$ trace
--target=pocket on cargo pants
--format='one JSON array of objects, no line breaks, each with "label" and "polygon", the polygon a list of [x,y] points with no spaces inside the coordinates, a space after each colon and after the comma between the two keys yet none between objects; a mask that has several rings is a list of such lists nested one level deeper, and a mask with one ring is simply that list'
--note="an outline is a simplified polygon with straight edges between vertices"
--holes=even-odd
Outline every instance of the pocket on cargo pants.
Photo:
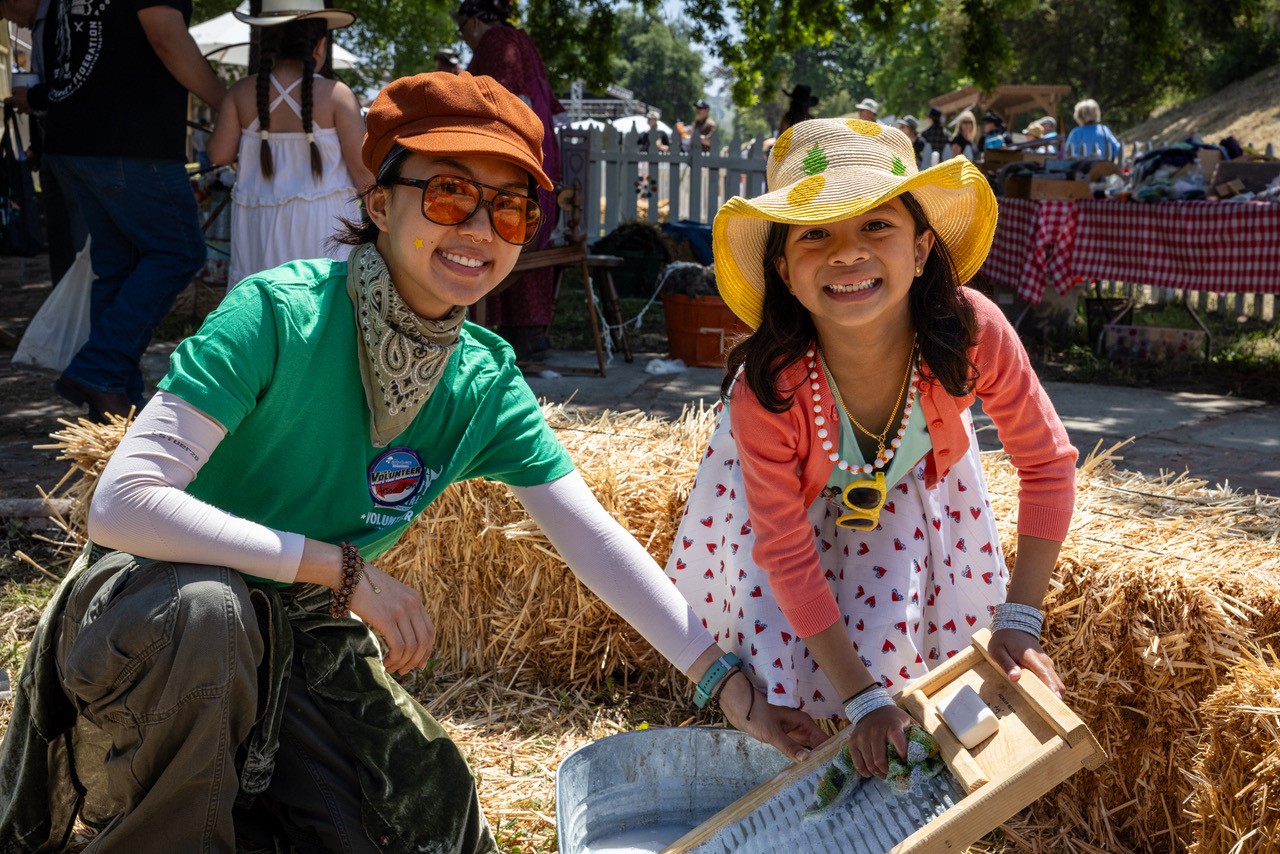
[{"label": "pocket on cargo pants", "polygon": [[107,555],[87,571],[70,595],[60,628],[58,662],[65,688],[85,718],[109,735],[111,745],[104,759],[105,783],[112,806],[123,815],[147,802],[139,817],[170,818],[176,826],[185,803],[193,810],[185,819],[197,836],[219,836],[230,827],[230,809],[238,787],[233,756],[254,722],[257,702],[257,672],[264,646],[246,586],[240,575],[229,568],[143,560],[118,552]]}]

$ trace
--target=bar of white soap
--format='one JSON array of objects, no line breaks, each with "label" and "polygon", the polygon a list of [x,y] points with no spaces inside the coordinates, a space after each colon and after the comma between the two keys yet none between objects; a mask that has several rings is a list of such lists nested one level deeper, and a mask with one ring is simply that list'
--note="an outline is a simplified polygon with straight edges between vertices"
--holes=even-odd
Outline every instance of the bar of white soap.
[{"label": "bar of white soap", "polygon": [[955,694],[936,705],[939,715],[966,749],[971,749],[995,733],[999,727],[999,723],[993,712],[969,685],[964,685]]}]

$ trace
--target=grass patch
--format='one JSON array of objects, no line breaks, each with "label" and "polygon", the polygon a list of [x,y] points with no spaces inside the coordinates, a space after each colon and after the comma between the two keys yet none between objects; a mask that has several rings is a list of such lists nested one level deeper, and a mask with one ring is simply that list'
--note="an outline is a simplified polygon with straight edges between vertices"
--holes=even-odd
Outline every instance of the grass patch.
[{"label": "grass patch", "polygon": [[[1041,379],[1151,388],[1174,391],[1228,395],[1280,404],[1280,321],[1229,317],[1216,314],[1200,314],[1211,335],[1212,353],[1209,359],[1141,362],[1114,360],[1098,355],[1086,337],[1083,302],[1078,310],[1078,322],[1074,339],[1065,347],[1047,347],[1035,341],[1023,339]],[[1128,321],[1131,325],[1188,329],[1199,328],[1182,307],[1149,305],[1136,308]]]}]

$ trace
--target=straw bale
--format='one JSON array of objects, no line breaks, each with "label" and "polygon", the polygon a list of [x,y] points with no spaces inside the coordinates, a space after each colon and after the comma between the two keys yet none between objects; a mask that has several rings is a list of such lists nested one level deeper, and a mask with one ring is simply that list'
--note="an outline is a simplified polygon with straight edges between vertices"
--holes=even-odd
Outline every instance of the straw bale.
[{"label": "straw bale", "polygon": [[1230,681],[1205,699],[1199,708],[1202,727],[1201,751],[1189,776],[1194,786],[1189,806],[1194,840],[1188,851],[1192,854],[1259,854],[1280,852],[1280,709],[1280,662],[1273,647],[1246,651],[1230,675]]},{"label": "straw bale", "polygon": [[[1192,789],[1183,769],[1190,768],[1201,742],[1200,702],[1226,683],[1248,642],[1280,626],[1280,548],[1275,543],[1278,502],[1205,489],[1203,483],[1186,477],[1149,479],[1114,471],[1112,455],[1103,453],[1086,462],[1080,472],[1076,515],[1046,602],[1045,645],[1069,689],[1068,701],[1089,726],[1111,759],[1099,769],[1078,773],[1023,814],[1023,834],[1036,852],[1097,848],[1114,852],[1180,850],[1190,843],[1192,827],[1182,808]],[[1016,511],[1017,475],[1002,454],[989,454],[983,461],[998,518],[1010,520]],[[1011,559],[1015,557],[1016,540],[1007,532],[1004,545]]]},{"label": "straw bale", "polygon": [[[1239,836],[1243,811],[1271,809],[1247,800],[1264,789],[1250,788],[1220,827],[1201,780],[1235,779],[1208,760],[1200,777],[1188,773],[1200,756],[1214,757],[1210,717],[1228,718],[1210,699],[1245,689],[1239,671],[1252,644],[1270,642],[1280,631],[1280,499],[1215,488],[1186,475],[1149,478],[1116,470],[1118,447],[1096,452],[1080,468],[1076,516],[1046,603],[1045,644],[1069,688],[1068,701],[1091,728],[1111,758],[1101,769],[1077,774],[1005,826],[1010,846],[1037,854],[1182,850],[1198,840],[1206,853]],[[437,621],[438,671],[453,679],[485,675],[506,688],[541,697],[571,694],[593,699],[617,684],[644,687],[680,706],[688,689],[646,643],[576,581],[504,486],[474,481],[451,486],[380,563],[423,592]],[[694,411],[672,423],[631,412],[585,419],[564,408],[548,407],[547,417],[604,505],[664,563],[712,421],[710,411]],[[990,494],[1010,560],[1015,557],[1016,475],[1003,454],[983,454]],[[110,428],[81,423],[59,433],[62,451],[95,474],[112,446]],[[1280,740],[1263,734],[1244,786],[1274,772]],[[524,811],[549,816],[547,800]],[[1245,712],[1229,725],[1244,728]],[[1224,752],[1232,742],[1224,735],[1218,741]]]},{"label": "straw bale", "polygon": [[[598,690],[612,680],[652,684],[678,678],[653,648],[578,581],[504,485],[480,481],[453,484],[420,518],[397,546],[379,561],[380,567],[420,590],[432,605],[437,627],[437,651],[444,673],[493,674],[502,679],[549,683],[575,689]],[[699,458],[715,419],[711,409],[694,410],[674,422],[638,413],[608,413],[589,421],[560,407],[547,407],[547,418],[601,504],[659,560],[665,564]]]}]

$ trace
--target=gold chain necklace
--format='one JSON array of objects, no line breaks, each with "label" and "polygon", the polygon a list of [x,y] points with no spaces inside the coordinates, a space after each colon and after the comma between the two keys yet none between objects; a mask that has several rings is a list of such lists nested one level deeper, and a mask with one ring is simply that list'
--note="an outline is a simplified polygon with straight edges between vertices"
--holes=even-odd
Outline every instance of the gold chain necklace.
[{"label": "gold chain necklace", "polygon": [[916,351],[916,346],[914,340],[902,385],[896,400],[884,429],[878,434],[872,432],[860,424],[848,408],[839,392],[838,387],[832,382],[832,390],[841,408],[845,413],[854,427],[877,443],[877,458],[885,453],[888,436],[894,425],[898,411],[902,404],[904,396],[914,370]]}]

